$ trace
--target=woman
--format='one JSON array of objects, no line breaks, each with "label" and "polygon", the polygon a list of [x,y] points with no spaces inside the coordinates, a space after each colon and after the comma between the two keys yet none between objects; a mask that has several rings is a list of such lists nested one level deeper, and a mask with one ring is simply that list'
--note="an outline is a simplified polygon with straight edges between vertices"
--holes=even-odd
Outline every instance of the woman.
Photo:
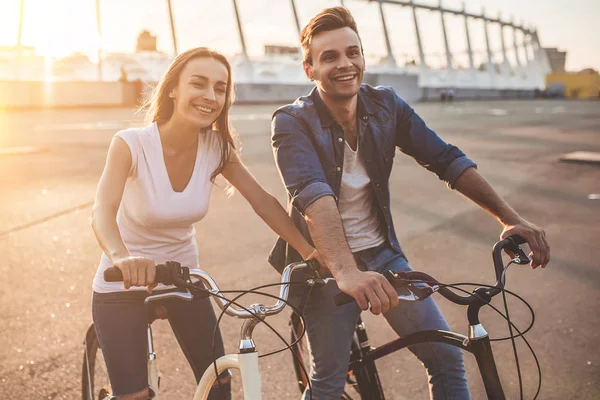
[{"label": "woman", "polygon": [[[153,123],[141,129],[130,129],[118,132],[110,145],[106,165],[100,180],[93,210],[92,226],[101,247],[104,252],[93,285],[93,320],[106,363],[114,395],[119,399],[144,399],[153,397],[147,381],[146,342],[147,310],[143,302],[147,291],[169,289],[163,285],[154,285],[155,265],[172,259],[187,267],[198,268],[198,253],[193,225],[207,214],[213,180],[220,174],[248,200],[257,214],[278,234],[294,246],[305,259],[317,257],[317,253],[296,229],[277,200],[262,188],[238,158],[228,118],[233,92],[230,64],[222,54],[206,48],[195,48],[180,55],[175,59],[158,85],[150,101],[149,114]],[[170,325],[198,380],[212,361],[212,335],[216,322],[209,298],[188,302],[174,301],[165,304]],[[124,283],[106,283],[103,278],[103,271],[110,266],[117,266],[123,273]],[[219,378],[225,393],[219,393],[216,384],[210,398],[221,399],[230,396],[230,374],[225,374]],[[224,352],[221,338],[218,334],[216,346],[219,357]]]}]

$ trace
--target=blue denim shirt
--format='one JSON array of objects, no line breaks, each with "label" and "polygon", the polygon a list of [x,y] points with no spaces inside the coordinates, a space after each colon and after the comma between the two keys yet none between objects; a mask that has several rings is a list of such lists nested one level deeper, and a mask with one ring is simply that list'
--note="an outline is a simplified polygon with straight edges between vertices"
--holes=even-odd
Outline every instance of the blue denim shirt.
[{"label": "blue denim shirt", "polygon": [[[365,84],[360,89],[358,95],[359,145],[363,161],[372,186],[381,224],[388,243],[395,250],[402,253],[394,228],[390,208],[389,180],[396,148],[415,159],[420,165],[433,172],[451,188],[459,176],[468,168],[477,166],[460,149],[443,141],[415,112],[412,108],[389,87],[372,87]],[[345,147],[343,130],[328,111],[315,87],[309,95],[298,99],[292,104],[279,108],[272,116],[272,144],[276,163],[288,194],[288,211],[295,224],[310,242],[310,237],[304,218],[305,209],[322,196],[333,196],[337,202],[340,191]],[[302,260],[299,254],[280,237],[269,257],[269,262],[280,271],[289,263]]]}]

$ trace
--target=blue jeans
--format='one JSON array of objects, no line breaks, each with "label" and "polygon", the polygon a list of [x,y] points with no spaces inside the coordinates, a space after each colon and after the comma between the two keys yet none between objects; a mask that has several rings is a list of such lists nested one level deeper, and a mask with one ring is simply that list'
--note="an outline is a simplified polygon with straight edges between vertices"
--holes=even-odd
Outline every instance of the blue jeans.
[{"label": "blue jeans", "polygon": [[[354,328],[361,311],[357,304],[353,303],[338,307],[333,303],[333,297],[340,289],[332,282],[323,287],[312,291],[305,308],[304,313],[311,356],[311,366],[310,375],[313,400],[340,400],[344,389]],[[408,347],[425,366],[428,377],[431,398],[438,400],[463,400],[470,399],[464,368],[461,350],[450,345],[438,343],[426,343]],[[422,330],[451,330],[431,296],[423,301],[412,303],[402,302],[384,315],[390,325],[400,337]],[[381,272],[388,270],[399,272],[412,270],[406,259],[386,244],[374,248],[355,253],[354,256],[360,269]],[[303,398],[307,400],[311,398],[308,388]]]},{"label": "blue jeans", "polygon": [[[143,303],[148,294],[144,291],[131,291],[133,292],[93,293],[92,306],[92,316],[99,343],[102,350],[114,396],[118,397],[139,392],[148,387],[147,348],[147,328],[149,320],[149,306]],[[198,382],[207,367],[211,366],[213,359],[213,334],[216,323],[216,318],[209,298],[195,298],[190,302],[174,299],[161,300],[167,312],[167,318]],[[216,387],[210,392],[209,400],[231,399],[230,383],[221,385],[222,391]],[[215,354],[218,358],[224,354],[224,348],[219,330],[215,339]],[[229,372],[223,372],[221,378],[228,376]]]}]

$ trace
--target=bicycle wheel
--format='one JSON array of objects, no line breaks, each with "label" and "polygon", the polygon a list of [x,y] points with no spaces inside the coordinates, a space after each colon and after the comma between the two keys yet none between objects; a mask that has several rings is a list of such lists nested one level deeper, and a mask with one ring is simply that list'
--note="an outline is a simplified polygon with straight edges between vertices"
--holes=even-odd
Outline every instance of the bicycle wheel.
[{"label": "bicycle wheel", "polygon": [[88,330],[85,337],[82,371],[82,400],[107,400],[112,398],[112,391],[106,367],[93,324],[92,324]]},{"label": "bicycle wheel", "polygon": [[[308,347],[308,342],[305,334],[300,341],[291,347],[292,351],[296,354],[297,357],[293,357],[293,363],[300,392],[303,393],[308,385],[308,379],[307,374],[310,370]],[[296,342],[302,333],[303,327],[300,318],[294,313],[291,314],[290,321],[291,332],[290,339],[291,343]],[[352,397],[345,391],[340,400],[352,400]],[[351,379],[350,372],[346,382],[354,387],[355,382]],[[355,346],[354,341],[352,346]]]}]

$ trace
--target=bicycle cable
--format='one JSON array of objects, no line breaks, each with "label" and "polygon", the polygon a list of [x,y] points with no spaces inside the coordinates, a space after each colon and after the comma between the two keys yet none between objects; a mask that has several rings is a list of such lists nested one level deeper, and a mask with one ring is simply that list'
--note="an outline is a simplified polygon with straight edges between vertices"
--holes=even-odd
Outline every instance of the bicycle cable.
[{"label": "bicycle cable", "polygon": [[[516,365],[519,383],[520,395],[520,400],[523,400],[523,386],[520,365],[514,336],[511,324],[509,322],[508,326],[509,330],[509,334],[511,338],[511,342]],[[506,293],[502,290],[502,295],[503,303],[507,318],[510,322],[510,317],[506,297]],[[501,279],[503,283],[508,267],[515,262],[511,260],[506,266],[503,271]]]},{"label": "bicycle cable", "polygon": [[[304,319],[302,317],[301,322],[302,320],[303,329],[301,334],[298,339],[289,344],[288,344],[286,340],[286,347],[281,349],[270,352],[265,354],[259,355],[259,358],[267,357],[285,351],[289,349],[295,345],[301,340],[305,333]],[[221,291],[221,293],[237,293],[244,292],[243,295],[248,294],[256,294],[277,299],[282,299],[278,297],[265,292],[264,292],[251,289],[246,291],[237,290],[233,290]],[[301,317],[301,314],[297,308],[292,311]],[[293,307],[290,305],[291,309]]]},{"label": "bicycle cable", "polygon": [[[302,330],[299,336],[292,343],[288,344],[286,340],[275,331],[273,327],[269,326],[264,320],[260,320],[263,322],[283,341],[286,346],[287,347],[261,355],[259,355],[259,358],[267,357],[284,351],[289,349],[306,377],[309,376],[304,365],[301,361],[298,354],[296,354],[292,348],[300,342],[306,333],[306,327],[303,316],[299,309],[287,301],[277,296],[256,290],[257,289],[279,286],[286,284],[297,284],[306,285],[306,282],[278,282],[280,283],[275,283],[263,285],[247,290],[232,290],[220,291],[220,293],[242,293],[234,298],[234,301],[247,294],[257,294],[283,301],[285,303],[289,306],[296,315],[298,315],[302,324]],[[309,379],[307,377],[307,383],[309,390],[309,400],[312,400],[312,386]],[[219,317],[218,324],[225,312],[222,311]]]},{"label": "bicycle cable", "polygon": [[[535,321],[535,314],[530,304],[520,296],[509,290],[491,285],[469,282],[464,282],[452,284],[446,284],[435,281],[417,280],[410,280],[411,283],[426,283],[454,289],[476,298],[483,302],[506,320],[508,324],[510,336],[488,340],[493,341],[511,340],[517,366],[517,371],[519,379],[520,397],[523,400],[523,392],[522,379],[515,339],[520,337],[528,347],[535,361],[538,371],[538,387],[533,400],[537,399],[541,388],[542,376],[540,364],[534,350],[524,335],[532,328]],[[282,301],[300,316],[303,326],[302,332],[294,342],[290,344],[268,323],[264,319],[260,320],[283,341],[287,347],[258,357],[266,357],[290,349],[302,369],[303,373],[308,376],[303,364],[291,348],[301,340],[305,333],[306,329],[303,318],[298,309],[286,300],[272,294],[259,291],[261,289],[288,284],[307,284],[303,282],[280,282],[260,286],[247,290],[236,290],[222,291],[218,293],[241,293],[231,300],[225,297],[202,288],[190,284],[182,285],[190,290],[205,293],[224,300],[228,302],[227,306],[220,314],[213,332],[213,363],[219,389],[221,390],[221,383],[218,377],[218,372],[215,355],[215,341],[220,322],[228,306],[232,304],[254,315],[254,312],[239,304],[235,301],[248,294],[256,294],[276,299]],[[527,306],[532,316],[532,320],[528,327],[522,333],[510,320],[506,298],[506,293],[510,294]],[[464,290],[459,286],[477,286],[500,290],[503,296],[505,314],[477,294]],[[508,268],[513,262],[511,261],[504,269],[502,277],[504,276]],[[311,380],[308,379],[309,392],[312,396]],[[514,335],[513,328],[519,334]]]},{"label": "bicycle cable", "polygon": [[[436,281],[416,280],[411,280],[412,283],[423,283],[432,284],[455,289],[478,299],[494,310],[498,314],[506,320],[511,328],[510,330],[511,335],[505,338],[499,339],[490,339],[490,341],[497,341],[510,339],[513,344],[514,351],[516,354],[516,345],[513,341],[518,337],[522,338],[532,354],[538,370],[538,387],[533,399],[534,400],[538,398],[541,388],[542,378],[541,367],[538,359],[532,347],[524,335],[533,326],[534,316],[533,308],[520,296],[507,289],[501,288],[497,288],[496,286],[469,282],[453,284],[444,284]],[[517,298],[528,307],[532,314],[532,321],[528,329],[522,332],[514,325],[508,316],[504,314],[494,306],[480,296],[476,293],[469,292],[458,286],[468,286],[476,286],[499,290],[504,293],[507,293]],[[517,372],[519,377],[521,398],[522,399],[522,381],[520,367],[518,367]],[[512,331],[513,327],[519,334],[513,336]],[[509,266],[510,262],[505,269]]]},{"label": "bicycle cable", "polygon": [[[225,311],[230,304],[233,304],[237,306],[258,318],[253,312],[235,301],[245,295],[251,293],[255,293],[278,299],[284,302],[296,312],[298,312],[296,308],[285,300],[273,295],[263,292],[259,292],[253,289],[258,289],[271,286],[281,285],[283,283],[278,283],[276,284],[272,284],[260,286],[249,290],[237,291],[226,291],[229,292],[237,292],[241,294],[230,300],[223,296],[209,291],[205,288],[200,288],[195,286],[191,287],[188,287],[188,289],[204,292],[227,301],[228,303],[224,310],[222,310],[217,321],[217,323],[213,332],[212,348],[213,356],[213,366],[215,370],[215,376],[217,376],[217,381],[219,389],[222,389],[220,380],[218,378],[218,371],[216,363],[215,344],[216,335],[221,321],[225,313]],[[299,341],[294,342],[292,345],[288,345],[287,341],[269,324],[263,320],[260,321],[263,322],[288,346],[280,351],[286,350]],[[225,291],[221,291],[218,293],[222,293]],[[306,373],[303,367],[303,371]]]},{"label": "bicycle cable", "polygon": [[[525,338],[524,335],[532,329],[535,321],[535,312],[529,303],[519,295],[507,289],[500,289],[503,295],[505,314],[479,296],[478,294],[469,292],[458,286],[475,286],[491,288],[496,288],[495,286],[483,284],[466,282],[462,283],[446,284],[436,282],[437,285],[456,289],[477,298],[493,309],[497,313],[507,320],[509,328],[510,336],[488,340],[493,341],[500,341],[511,340],[517,366],[517,372],[519,379],[520,399],[523,400],[523,394],[522,378],[520,366],[517,353],[515,339],[520,337],[524,340],[535,359],[538,371],[538,388],[533,400],[537,399],[541,386],[541,367],[534,351]],[[525,330],[521,332],[512,322],[509,315],[506,299],[506,293],[510,294],[525,304],[532,316],[531,322]],[[303,331],[297,340],[286,348],[270,353],[263,355],[266,356],[271,355],[289,349],[301,339],[305,332],[305,328],[303,325]],[[281,283],[274,283],[276,284],[264,285],[258,288],[283,285]],[[513,262],[511,261],[504,269],[502,277],[504,277],[508,268]],[[435,282],[429,282],[420,280],[410,280],[414,283],[422,282],[431,284]],[[270,295],[263,292],[256,293],[279,299],[277,296]],[[244,291],[223,291],[220,293],[228,293],[226,292],[238,293]],[[513,334],[513,326],[518,333],[518,335]],[[237,299],[245,294],[243,293],[235,299]],[[306,372],[301,364],[304,374]],[[298,312],[295,308],[293,312]],[[245,292],[252,292],[252,290]]]},{"label": "bicycle cable", "polygon": [[[521,296],[507,289],[504,289],[505,292],[516,298],[527,307],[531,316],[531,321],[525,330],[515,335],[497,338],[489,338],[490,342],[510,340],[512,338],[520,338],[531,330],[535,322],[535,313],[531,305]],[[437,285],[444,287],[450,287],[461,291],[484,302],[487,302],[482,298],[477,295],[477,294],[460,289],[459,286],[469,286],[482,287],[501,290],[491,285],[469,282],[462,282],[451,284],[445,284],[435,281],[412,280],[413,283],[425,283]],[[487,305],[491,305],[487,303]]]},{"label": "bicycle cable", "polygon": [[[198,287],[194,285],[186,283],[181,285],[189,290],[204,293],[225,300],[228,304],[221,312],[217,321],[213,334],[212,346],[213,358],[213,365],[218,386],[220,391],[222,391],[222,384],[219,378],[218,370],[216,362],[215,345],[215,341],[219,326],[226,309],[232,304],[260,319],[255,313],[236,302],[237,300],[245,295],[253,293],[277,299],[283,302],[299,315],[302,321],[304,320],[297,308],[285,300],[277,296],[256,290],[276,286],[280,286],[284,284],[300,284],[305,285],[305,282],[280,282],[271,284],[263,285],[248,290],[230,291],[221,291],[218,293],[227,293],[236,292],[240,294],[233,299],[229,299],[216,293],[214,293],[203,287]],[[263,319],[260,320],[280,338],[287,347],[272,353],[266,355],[274,354],[289,349],[300,341],[305,332],[305,324],[303,323],[303,329],[302,333],[296,341],[290,344],[268,323]],[[308,376],[307,372],[296,354],[292,350],[292,353],[299,363],[305,375]],[[308,379],[309,390],[312,398],[312,387]]]},{"label": "bicycle cable", "polygon": [[[264,292],[258,291],[258,289],[262,289],[270,287],[280,286],[286,284],[298,284],[305,285],[305,282],[279,282],[277,283],[267,284],[246,290],[236,290],[222,291],[219,293],[241,293],[233,299],[235,301],[247,294],[257,294],[279,300],[283,301],[287,305],[299,316],[302,323],[302,331],[298,338],[290,344],[271,326],[262,319],[261,322],[263,322],[282,340],[286,347],[263,355],[259,355],[259,358],[265,357],[279,353],[289,349],[300,366],[305,376],[309,376],[302,362],[301,363],[298,355],[294,353],[292,347],[299,343],[306,332],[306,328],[302,314],[296,307],[287,301],[277,296]],[[309,390],[311,394],[310,400],[312,398],[312,388],[309,380],[308,382]],[[219,316],[218,325],[224,314],[223,310]],[[213,350],[213,359],[214,357],[214,348]]]},{"label": "bicycle cable", "polygon": [[[516,359],[517,365],[517,371],[519,379],[520,390],[521,396],[521,400],[523,399],[522,394],[522,377],[519,365],[515,341],[516,337],[521,337],[522,339],[529,349],[535,361],[538,372],[538,385],[536,393],[533,398],[533,400],[537,399],[541,389],[542,379],[541,367],[536,354],[529,342],[524,336],[525,332],[521,332],[512,322],[509,317],[506,303],[504,304],[506,308],[507,314],[505,315],[499,310],[476,294],[473,295],[475,297],[484,302],[506,320],[511,328],[510,330],[511,336],[505,339],[510,339],[512,344]],[[513,293],[505,289],[500,289],[503,293],[508,293],[520,299],[532,310],[531,306],[521,298]],[[460,288],[449,285],[449,286],[466,293],[470,293]],[[512,335],[512,329],[516,330],[520,335]],[[495,286],[487,285],[477,285],[491,288],[495,288]],[[505,294],[504,295],[504,301],[505,299]]]}]

